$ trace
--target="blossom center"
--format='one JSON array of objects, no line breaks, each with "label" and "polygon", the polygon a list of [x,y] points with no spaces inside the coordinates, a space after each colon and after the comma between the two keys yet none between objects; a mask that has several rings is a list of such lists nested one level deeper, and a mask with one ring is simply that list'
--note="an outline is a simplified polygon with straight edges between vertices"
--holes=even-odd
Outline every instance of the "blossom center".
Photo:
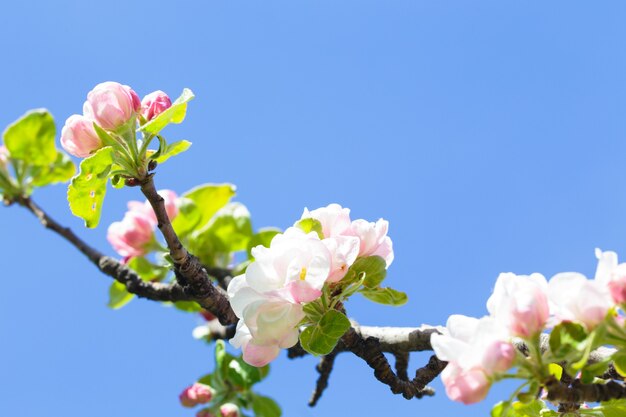
[{"label": "blossom center", "polygon": [[303,267],[300,272],[299,277],[300,280],[304,281],[306,277],[307,271],[308,270],[304,267]]}]

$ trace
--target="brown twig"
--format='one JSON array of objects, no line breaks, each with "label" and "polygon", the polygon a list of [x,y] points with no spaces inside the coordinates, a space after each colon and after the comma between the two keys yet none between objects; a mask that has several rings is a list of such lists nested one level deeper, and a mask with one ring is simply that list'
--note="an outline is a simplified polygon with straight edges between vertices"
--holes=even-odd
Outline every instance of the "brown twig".
[{"label": "brown twig", "polygon": [[319,374],[319,376],[317,380],[315,389],[308,403],[309,407],[314,407],[317,403],[321,397],[325,389],[327,388],[330,375],[333,369],[334,363],[337,353],[331,353],[327,355],[322,357],[316,368]]},{"label": "brown twig", "polygon": [[154,185],[153,174],[149,174],[141,184],[141,190],[154,210],[158,223],[158,227],[166,241],[175,267],[175,272],[178,283],[183,287],[184,291],[194,299],[199,301],[203,308],[207,309],[217,317],[222,324],[233,324],[238,321],[225,294],[213,285],[207,272],[197,257],[190,254],[180,241],[172,226],[164,205],[164,200],[158,193]]},{"label": "brown twig", "polygon": [[407,381],[408,379],[409,352],[395,352],[394,355],[395,359],[395,363],[396,375],[401,379]]},{"label": "brown twig", "polygon": [[614,399],[626,398],[626,387],[615,381],[610,381],[605,384],[583,384],[578,380],[573,381],[571,385],[559,382],[555,378],[551,378],[551,380],[546,383],[547,395],[548,400],[552,402],[564,404],[580,404],[584,402],[597,402],[606,401]]}]

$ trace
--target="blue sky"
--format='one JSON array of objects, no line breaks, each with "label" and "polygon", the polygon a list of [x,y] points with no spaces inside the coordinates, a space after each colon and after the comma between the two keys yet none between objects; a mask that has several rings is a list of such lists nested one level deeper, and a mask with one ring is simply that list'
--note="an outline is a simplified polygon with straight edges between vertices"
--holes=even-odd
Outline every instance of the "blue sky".
[{"label": "blue sky", "polygon": [[[70,114],[79,113],[87,92],[97,83],[111,79],[131,85],[141,96],[159,88],[176,97],[185,86],[197,93],[183,125],[167,128],[167,138],[192,140],[193,150],[158,168],[157,186],[182,192],[203,182],[232,182],[238,186],[238,199],[251,210],[255,226],[287,227],[300,216],[303,207],[316,208],[334,201],[351,208],[354,218],[388,218],[396,255],[387,284],[407,292],[411,301],[403,308],[380,307],[356,298],[347,305],[350,315],[362,324],[400,326],[444,323],[450,313],[480,316],[499,272],[552,274],[570,269],[591,275],[595,268],[594,247],[626,254],[626,4],[614,1],[590,4],[586,2],[408,1],[270,1],[92,2],[60,0],[4,3],[0,15],[1,87],[0,126],[4,127],[30,108],[48,107],[60,126]],[[146,301],[135,301],[119,312],[106,309],[108,281],[68,245],[41,227],[23,208],[0,208],[2,283],[0,301],[0,416],[192,416],[177,404],[180,390],[213,367],[211,350],[190,337],[198,319]],[[314,358],[290,361],[281,355],[260,390],[281,402],[285,416],[394,415],[487,415],[490,405],[508,395],[507,389],[495,388],[487,401],[469,408],[449,402],[440,387],[436,398],[408,401],[391,394],[359,359],[340,355],[329,388],[315,410],[305,406],[316,379]],[[54,216],[96,246],[113,254],[105,239],[106,225],[122,217],[126,201],[141,198],[136,188],[110,191],[100,229],[86,231],[67,209],[64,185],[38,191],[34,198]],[[411,370],[425,361],[425,355],[414,355]]]}]

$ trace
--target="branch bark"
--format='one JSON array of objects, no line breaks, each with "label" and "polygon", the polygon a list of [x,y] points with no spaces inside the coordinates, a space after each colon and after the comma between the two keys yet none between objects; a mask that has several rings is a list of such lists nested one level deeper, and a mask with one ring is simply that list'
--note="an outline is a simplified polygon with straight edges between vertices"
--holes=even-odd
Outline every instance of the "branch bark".
[{"label": "branch bark", "polygon": [[222,324],[235,324],[238,320],[225,294],[213,285],[206,270],[197,258],[188,252],[181,242],[173,228],[165,208],[164,200],[158,193],[154,184],[152,173],[141,184],[141,190],[154,210],[158,223],[158,227],[166,241],[174,264],[177,281],[183,288],[185,293],[189,295],[217,317]]}]

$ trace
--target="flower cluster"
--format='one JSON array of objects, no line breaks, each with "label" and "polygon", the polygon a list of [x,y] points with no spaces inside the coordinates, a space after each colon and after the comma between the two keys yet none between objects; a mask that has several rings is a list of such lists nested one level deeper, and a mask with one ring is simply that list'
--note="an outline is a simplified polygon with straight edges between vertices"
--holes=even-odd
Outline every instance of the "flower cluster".
[{"label": "flower cluster", "polygon": [[[486,395],[491,384],[510,368],[516,365],[511,343],[516,338],[520,338],[530,347],[539,351],[540,335],[544,330],[566,323],[577,323],[588,335],[605,323],[610,323],[611,311],[624,307],[626,300],[626,263],[618,264],[616,252],[596,250],[598,263],[594,279],[588,279],[580,273],[568,272],[556,274],[548,281],[540,274],[535,273],[529,276],[520,276],[510,273],[501,273],[497,279],[493,293],[486,303],[489,316],[478,319],[462,316],[450,316],[446,334],[431,336],[432,347],[439,358],[451,362],[441,375],[448,395],[452,400],[472,403],[482,400]],[[528,366],[528,361],[517,363],[518,366]],[[541,363],[541,353],[537,354]]]},{"label": "flower cluster", "polygon": [[[128,258],[132,257],[143,256],[156,246],[156,243],[154,230],[158,223],[156,216],[149,202],[132,201],[128,203],[128,210],[121,221],[115,222],[108,227],[107,238],[115,250],[123,257]],[[162,190],[158,192],[164,200],[166,211],[170,220],[172,220],[178,215],[178,197],[175,192],[168,190]]]},{"label": "flower cluster", "polygon": [[311,211],[305,209],[299,224],[309,219],[317,221],[322,230],[306,232],[296,226],[288,228],[284,233],[276,235],[268,248],[260,245],[251,250],[255,260],[248,267],[245,273],[234,278],[228,288],[228,295],[235,314],[240,318],[235,336],[230,341],[232,345],[243,350],[243,359],[253,366],[263,366],[276,358],[281,348],[288,348],[298,343],[298,325],[305,316],[303,304],[319,299],[326,285],[332,285],[341,281],[346,275],[350,266],[360,257],[381,256],[389,267],[394,258],[391,239],[387,236],[388,222],[381,219],[374,223],[363,220],[350,221],[350,210],[335,204],[331,205]]},{"label": "flower cluster", "polygon": [[168,96],[160,90],[147,95],[141,102],[139,96],[128,86],[109,81],[99,84],[87,94],[87,99],[83,106],[83,115],[71,115],[66,121],[61,133],[61,144],[68,153],[81,158],[86,157],[103,146],[102,141],[94,127],[94,123],[106,131],[116,131],[120,129],[133,129],[139,115],[147,122],[171,106],[171,102]]}]

